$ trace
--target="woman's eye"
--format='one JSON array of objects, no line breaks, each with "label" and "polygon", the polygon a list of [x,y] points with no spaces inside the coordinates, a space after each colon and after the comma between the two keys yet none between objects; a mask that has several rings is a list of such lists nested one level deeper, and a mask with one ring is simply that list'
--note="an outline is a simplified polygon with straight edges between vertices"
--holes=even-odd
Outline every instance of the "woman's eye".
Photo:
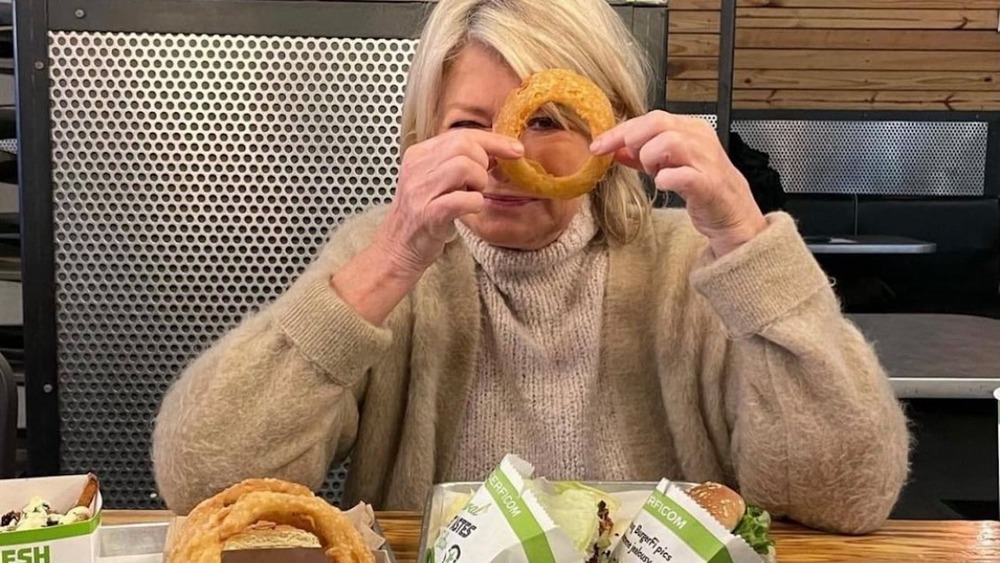
[{"label": "woman's eye", "polygon": [[478,122],[466,120],[460,120],[452,123],[449,127],[449,129],[469,128],[480,129],[488,129],[488,126]]},{"label": "woman's eye", "polygon": [[537,116],[529,119],[527,124],[530,129],[539,130],[552,130],[561,129],[559,123],[551,117],[543,116]]}]

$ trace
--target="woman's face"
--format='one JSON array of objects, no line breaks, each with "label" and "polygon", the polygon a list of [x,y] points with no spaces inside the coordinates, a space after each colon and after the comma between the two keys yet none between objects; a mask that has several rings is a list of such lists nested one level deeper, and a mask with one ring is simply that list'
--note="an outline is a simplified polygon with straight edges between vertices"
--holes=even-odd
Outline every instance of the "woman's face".
[{"label": "woman's face", "polygon": [[[495,246],[523,250],[539,249],[556,240],[583,205],[585,196],[570,200],[540,198],[522,192],[504,176],[499,167],[494,165],[490,171],[490,181],[484,193],[485,205],[481,213],[463,216],[461,221],[480,238]],[[491,130],[503,103],[509,93],[520,85],[520,79],[497,55],[483,47],[472,44],[463,49],[445,74],[441,104],[439,134],[453,128],[473,128]],[[540,163],[550,173],[557,176],[569,175],[582,168],[589,155],[589,138],[580,132],[564,129],[554,120],[539,112],[529,119],[528,126],[521,140],[525,147],[525,156]]]}]

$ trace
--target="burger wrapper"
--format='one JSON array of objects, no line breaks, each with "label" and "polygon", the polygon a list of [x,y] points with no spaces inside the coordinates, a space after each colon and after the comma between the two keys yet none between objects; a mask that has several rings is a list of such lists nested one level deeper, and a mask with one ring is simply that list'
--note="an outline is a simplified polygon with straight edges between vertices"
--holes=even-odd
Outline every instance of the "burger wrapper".
[{"label": "burger wrapper", "polygon": [[665,479],[660,481],[626,531],[613,552],[612,560],[621,563],[649,563],[653,562],[690,563],[760,563],[764,560],[740,537],[730,533],[720,523],[673,482]]},{"label": "burger wrapper", "polygon": [[507,455],[473,495],[464,507],[441,532],[430,551],[433,563],[452,563],[459,561],[518,563],[544,563],[579,562],[582,558],[571,541],[549,517],[532,492],[526,488],[526,479],[530,479],[534,470],[530,464],[514,455]]}]

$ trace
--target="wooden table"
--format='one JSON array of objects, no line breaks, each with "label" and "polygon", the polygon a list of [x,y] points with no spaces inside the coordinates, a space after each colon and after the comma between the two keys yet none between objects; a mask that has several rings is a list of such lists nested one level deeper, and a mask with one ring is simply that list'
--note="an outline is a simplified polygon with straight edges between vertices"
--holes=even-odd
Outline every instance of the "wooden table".
[{"label": "wooden table", "polygon": [[[920,562],[1000,562],[1000,521],[889,521],[879,532],[864,536],[840,536],[821,533],[791,524],[775,523],[774,530],[779,563],[820,563],[850,561],[915,563]],[[377,516],[389,543],[400,563],[416,563],[421,519],[419,514],[407,512],[379,512]],[[162,511],[121,511],[109,510],[104,512],[103,523],[107,525],[130,523],[167,521],[172,517],[171,513]]]}]

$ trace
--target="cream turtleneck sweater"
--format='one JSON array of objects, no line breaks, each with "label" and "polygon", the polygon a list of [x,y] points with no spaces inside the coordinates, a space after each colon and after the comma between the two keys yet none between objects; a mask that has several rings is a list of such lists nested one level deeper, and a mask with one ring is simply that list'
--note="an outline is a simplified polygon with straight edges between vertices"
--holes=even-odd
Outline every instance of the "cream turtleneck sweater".
[{"label": "cream turtleneck sweater", "polygon": [[[716,260],[683,210],[657,210],[633,242],[608,245],[599,341],[589,343],[601,359],[593,383],[597,400],[584,400],[584,416],[595,442],[623,449],[628,480],[722,481],[738,489],[747,500],[807,525],[839,532],[860,533],[873,530],[886,519],[906,478],[909,443],[906,419],[871,346],[843,315],[827,278],[796,231],[794,220],[785,213],[768,214],[769,228],[743,246]],[[476,263],[465,240],[453,240],[417,286],[380,327],[367,324],[331,287],[330,278],[345,262],[370,245],[388,210],[385,206],[345,223],[287,292],[219,340],[190,364],[165,397],[153,433],[153,461],[160,495],[176,513],[184,513],[205,498],[247,477],[277,477],[320,488],[332,464],[350,455],[351,464],[343,501],[347,507],[363,500],[382,510],[420,510],[433,484],[447,481],[464,458],[479,452],[458,443],[460,434],[475,427],[465,410],[474,389],[484,382],[480,349],[488,345],[498,355],[497,336],[487,345],[483,335],[484,295],[478,280]],[[539,451],[562,442],[520,427],[515,435]],[[540,451],[550,463],[595,454],[565,445],[560,453]],[[574,290],[547,290],[585,302],[591,276],[578,276]],[[550,384],[569,374],[589,383],[593,367],[571,372],[561,366],[557,373],[543,372]],[[526,400],[515,412],[543,417],[551,411],[532,409]],[[511,299],[509,309],[523,315],[524,302]],[[571,406],[567,412],[579,419],[581,406]],[[563,427],[572,427],[555,413],[549,415]],[[511,312],[519,327],[531,323]],[[561,337],[545,344],[567,344]]]},{"label": "cream turtleneck sweater", "polygon": [[476,262],[476,277],[481,305],[481,345],[477,353],[475,378],[457,443],[458,455],[449,479],[458,481],[483,479],[506,453],[514,452],[533,462],[539,475],[568,479],[624,479],[629,475],[616,440],[599,440],[587,431],[586,418],[595,399],[600,347],[602,305],[608,268],[607,247],[594,241],[598,229],[586,204],[555,242],[538,251],[518,251],[491,246],[459,223],[459,233]]}]

